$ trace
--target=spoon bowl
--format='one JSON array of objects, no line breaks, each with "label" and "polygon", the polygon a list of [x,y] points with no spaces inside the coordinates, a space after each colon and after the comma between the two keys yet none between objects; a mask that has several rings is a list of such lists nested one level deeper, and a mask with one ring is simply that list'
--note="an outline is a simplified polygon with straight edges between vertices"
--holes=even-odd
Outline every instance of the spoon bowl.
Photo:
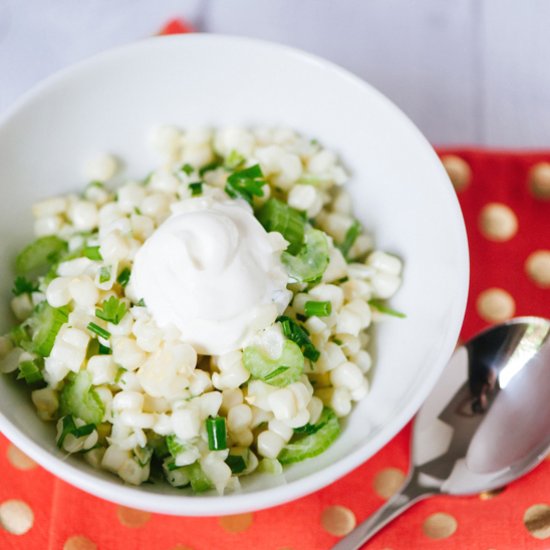
[{"label": "spoon bowl", "polygon": [[550,448],[550,425],[547,420],[550,416],[550,320],[525,316],[485,330],[456,350],[431,393],[417,415],[413,426],[411,467],[407,479],[400,491],[379,510],[334,547],[339,550],[355,550],[392,520],[417,501],[436,494],[467,495],[495,489],[514,481],[535,467],[545,458]]}]

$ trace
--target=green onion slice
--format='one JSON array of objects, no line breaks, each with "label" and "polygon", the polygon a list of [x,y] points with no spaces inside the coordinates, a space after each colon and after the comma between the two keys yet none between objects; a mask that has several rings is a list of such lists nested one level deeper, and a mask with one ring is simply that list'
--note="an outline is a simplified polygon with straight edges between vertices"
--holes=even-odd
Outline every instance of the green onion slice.
[{"label": "green onion slice", "polygon": [[307,301],[305,304],[305,315],[308,317],[316,316],[319,317],[329,316],[332,311],[332,305],[330,301]]},{"label": "green onion slice", "polygon": [[206,421],[206,426],[208,438],[208,445],[210,450],[215,451],[227,449],[227,435],[225,418],[221,417],[209,417]]}]

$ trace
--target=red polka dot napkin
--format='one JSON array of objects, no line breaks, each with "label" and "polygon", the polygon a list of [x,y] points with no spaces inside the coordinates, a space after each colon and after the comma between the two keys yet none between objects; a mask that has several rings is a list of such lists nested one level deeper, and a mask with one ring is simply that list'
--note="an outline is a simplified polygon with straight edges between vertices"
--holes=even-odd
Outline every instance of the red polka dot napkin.
[{"label": "red polka dot napkin", "polygon": [[[326,550],[380,506],[399,487],[407,470],[410,428],[406,428],[377,454],[355,471],[317,493],[270,510],[221,518],[178,518],[146,513],[118,506],[86,494],[53,477],[0,436],[0,549],[127,550],[207,550],[237,547],[243,550]],[[470,294],[461,338],[466,339],[489,324],[517,315],[538,315],[550,317],[550,163],[550,154],[504,153],[469,150],[441,151],[442,158],[456,188],[467,226],[471,257],[471,277]],[[439,497],[417,504],[372,540],[367,547],[374,550],[447,549],[550,549],[550,460],[519,481],[501,490],[465,498]],[[186,32],[190,27],[175,20],[163,32]]]}]

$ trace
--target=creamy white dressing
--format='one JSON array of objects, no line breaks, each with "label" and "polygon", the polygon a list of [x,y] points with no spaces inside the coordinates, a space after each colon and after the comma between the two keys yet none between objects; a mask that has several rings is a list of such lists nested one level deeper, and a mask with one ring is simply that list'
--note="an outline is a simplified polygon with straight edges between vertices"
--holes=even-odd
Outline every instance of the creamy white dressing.
[{"label": "creamy white dressing", "polygon": [[290,302],[291,292],[287,290],[288,276],[279,258],[284,244],[278,235],[267,233],[254,216],[251,208],[244,201],[217,200],[212,197],[199,197],[185,200],[177,204],[175,211],[145,242],[136,255],[132,271],[131,284],[135,295],[143,299],[159,327],[174,325],[180,331],[182,340],[191,343],[200,354],[220,355],[240,348],[253,333],[272,324]]}]

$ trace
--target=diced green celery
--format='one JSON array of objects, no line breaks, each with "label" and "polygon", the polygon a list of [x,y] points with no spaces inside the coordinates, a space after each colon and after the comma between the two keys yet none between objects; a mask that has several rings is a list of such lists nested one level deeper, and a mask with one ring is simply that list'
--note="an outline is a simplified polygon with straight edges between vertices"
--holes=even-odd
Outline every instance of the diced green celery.
[{"label": "diced green celery", "polygon": [[326,450],[336,439],[340,432],[340,425],[338,419],[333,411],[329,408],[325,407],[318,421],[314,426],[320,426],[312,432],[303,434],[296,433],[291,440],[282,450],[277,459],[283,464],[287,464],[301,461],[318,455]]},{"label": "diced green celery", "polygon": [[170,454],[173,458],[176,458],[178,454],[182,453],[185,449],[186,446],[185,443],[178,439],[175,434],[169,434],[165,439],[167,449]]},{"label": "diced green celery", "polygon": [[36,358],[38,359],[25,361],[19,364],[19,371],[17,379],[24,379],[28,384],[32,384],[43,381],[44,379],[41,368],[43,365],[43,358]]},{"label": "diced green celery", "polygon": [[173,457],[168,457],[163,460],[162,467],[164,475],[168,483],[172,486],[178,488],[187,486],[190,482],[189,477],[184,467],[176,467],[174,461]]},{"label": "diced green celery", "polygon": [[297,254],[300,250],[304,241],[305,225],[305,221],[301,213],[278,199],[270,198],[266,202],[256,213],[257,218],[265,229],[270,232],[275,231],[281,233],[284,238],[290,243],[287,250],[288,254]]},{"label": "diced green celery", "polygon": [[211,481],[206,475],[202,469],[199,462],[194,462],[196,463],[182,467],[183,470],[188,477],[192,488],[195,493],[205,492],[213,488],[213,485]]},{"label": "diced green celery", "polygon": [[286,268],[290,278],[297,282],[308,282],[317,280],[324,274],[329,262],[329,252],[327,240],[325,234],[319,230],[309,229],[305,235],[305,244],[295,256],[285,250],[282,254],[281,259]]},{"label": "diced green celery", "polygon": [[289,340],[285,340],[280,357],[273,359],[268,356],[262,349],[256,346],[252,346],[246,347],[243,351],[243,365],[251,374],[253,378],[262,380],[271,385],[281,387],[285,386],[298,380],[303,372],[304,366],[304,358],[299,346],[296,343]]},{"label": "diced green celery", "polygon": [[55,236],[47,236],[39,238],[24,248],[17,257],[15,267],[18,274],[23,275],[36,272],[45,272],[49,266],[57,261],[57,258],[67,250],[67,242]]},{"label": "diced green celery", "polygon": [[33,330],[32,343],[33,352],[45,358],[49,356],[55,341],[57,335],[63,324],[67,322],[68,318],[68,310],[65,308],[52,308],[46,301],[42,301],[37,307],[29,322],[30,325]]},{"label": "diced green celery", "polygon": [[82,420],[87,423],[98,424],[102,421],[105,411],[105,407],[96,391],[92,386],[91,375],[86,371],[80,371],[73,379],[66,382],[60,396],[60,409],[62,415],[71,415]]},{"label": "diced green celery", "polygon": [[265,473],[274,475],[278,475],[282,473],[283,469],[281,464],[278,459],[264,458],[258,464],[257,472],[261,473]]}]

